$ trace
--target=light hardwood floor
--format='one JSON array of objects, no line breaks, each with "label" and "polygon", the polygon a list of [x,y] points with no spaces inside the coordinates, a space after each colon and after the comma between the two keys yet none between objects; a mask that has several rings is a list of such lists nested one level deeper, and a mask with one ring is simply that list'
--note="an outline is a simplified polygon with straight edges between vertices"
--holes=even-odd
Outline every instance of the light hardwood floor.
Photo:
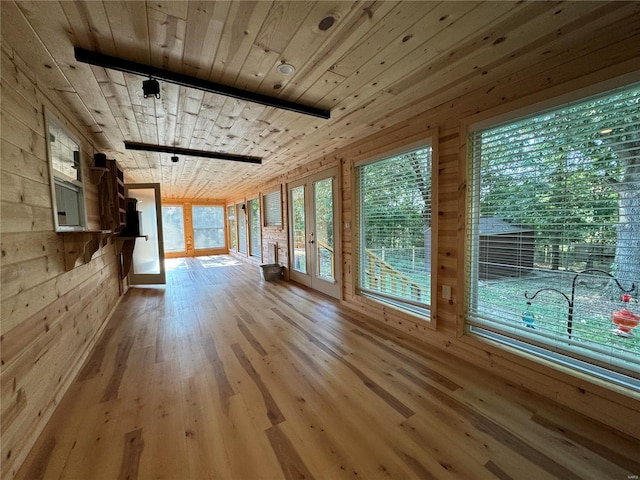
[{"label": "light hardwood floor", "polygon": [[626,480],[640,473],[639,446],[634,440],[511,385],[449,355],[423,347],[403,335],[362,320],[333,301],[291,283],[260,281],[257,269],[223,256],[171,260],[166,288],[131,288],[121,303],[94,352],[58,408],[18,474],[19,479],[278,479],[613,479]]}]

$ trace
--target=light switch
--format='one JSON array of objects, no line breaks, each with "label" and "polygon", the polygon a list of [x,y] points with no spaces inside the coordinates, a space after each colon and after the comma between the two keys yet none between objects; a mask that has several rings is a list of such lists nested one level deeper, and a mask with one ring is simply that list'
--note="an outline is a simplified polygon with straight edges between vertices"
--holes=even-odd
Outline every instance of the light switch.
[{"label": "light switch", "polygon": [[447,285],[443,285],[442,288],[442,297],[446,300],[450,300],[451,298],[451,286]]}]

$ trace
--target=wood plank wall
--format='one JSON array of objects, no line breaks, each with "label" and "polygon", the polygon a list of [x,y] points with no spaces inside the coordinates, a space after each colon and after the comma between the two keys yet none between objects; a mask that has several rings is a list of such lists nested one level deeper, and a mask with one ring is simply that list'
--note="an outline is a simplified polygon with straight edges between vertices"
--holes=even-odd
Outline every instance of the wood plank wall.
[{"label": "wood plank wall", "polygon": [[93,348],[111,312],[119,300],[118,268],[113,243],[109,242],[95,253],[92,261],[65,272],[63,240],[54,230],[44,119],[44,110],[50,111],[80,140],[85,171],[85,193],[90,228],[99,228],[97,187],[92,181],[88,169],[95,149],[84,133],[70,123],[71,114],[51,102],[28,67],[16,56],[3,37],[2,49],[1,88],[2,103],[1,158],[2,181],[1,200],[1,350],[1,478],[12,478],[86,358]]},{"label": "wood plank wall", "polygon": [[[278,186],[283,187],[284,219],[287,211],[286,184],[337,165],[341,167],[342,188],[341,203],[343,294],[342,302],[362,314],[364,318],[380,321],[411,334],[427,344],[450,352],[505,377],[515,385],[542,394],[595,419],[640,439],[637,427],[640,417],[640,396],[629,391],[516,354],[464,334],[464,278],[465,252],[464,233],[466,179],[465,156],[466,125],[481,118],[491,118],[589,87],[595,91],[604,89],[601,85],[626,74],[637,77],[640,70],[640,58],[626,55],[621,59],[621,52],[637,51],[637,36],[596,50],[584,51],[572,64],[552,63],[550,68],[535,70],[523,63],[521,72],[507,79],[499,78],[462,96],[408,118],[401,119],[402,113],[395,112],[385,119],[385,125],[370,124],[369,135],[330,156],[325,156],[267,182],[258,189],[263,194]],[[436,318],[426,322],[370,301],[356,294],[355,285],[353,179],[354,163],[377,156],[382,152],[395,150],[431,136],[436,132],[433,142],[438,148],[437,215],[439,226],[437,236],[437,288]],[[287,261],[288,253],[287,233],[286,229],[263,231],[263,238],[279,242],[280,261]],[[452,286],[452,300],[444,300],[440,294],[443,285]]]}]

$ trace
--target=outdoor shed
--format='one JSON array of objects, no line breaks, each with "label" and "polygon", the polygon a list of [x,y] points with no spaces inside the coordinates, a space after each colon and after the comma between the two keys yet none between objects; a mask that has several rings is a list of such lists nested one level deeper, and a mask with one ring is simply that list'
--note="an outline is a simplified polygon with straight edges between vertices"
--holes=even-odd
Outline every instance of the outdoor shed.
[{"label": "outdoor shed", "polygon": [[533,268],[534,262],[534,230],[530,227],[510,223],[506,220],[498,217],[481,217],[479,223],[479,272],[480,278],[486,279],[517,276]]}]

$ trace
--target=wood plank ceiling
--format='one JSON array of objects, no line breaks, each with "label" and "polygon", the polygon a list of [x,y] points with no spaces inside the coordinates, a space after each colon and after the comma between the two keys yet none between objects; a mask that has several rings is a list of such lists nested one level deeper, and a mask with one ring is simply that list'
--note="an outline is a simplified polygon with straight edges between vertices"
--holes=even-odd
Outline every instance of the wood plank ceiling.
[{"label": "wood plank ceiling", "polygon": [[[165,197],[229,199],[280,174],[328,154],[358,139],[424,110],[454,101],[459,96],[566,61],[595,48],[593,40],[606,35],[609,44],[634,34],[640,18],[640,2],[530,2],[286,1],[178,2],[158,1],[2,1],[2,35],[16,40],[11,45],[36,73],[49,93],[60,97],[77,117],[76,121],[93,133],[97,146],[122,164],[129,182],[161,182]],[[184,87],[161,81],[161,99],[142,98],[143,77],[76,62],[73,46],[332,111],[329,121]],[[184,156],[176,165],[167,154],[126,151],[124,140],[264,157],[262,166]],[[286,77],[275,69],[281,62],[295,66],[295,73]]]}]

